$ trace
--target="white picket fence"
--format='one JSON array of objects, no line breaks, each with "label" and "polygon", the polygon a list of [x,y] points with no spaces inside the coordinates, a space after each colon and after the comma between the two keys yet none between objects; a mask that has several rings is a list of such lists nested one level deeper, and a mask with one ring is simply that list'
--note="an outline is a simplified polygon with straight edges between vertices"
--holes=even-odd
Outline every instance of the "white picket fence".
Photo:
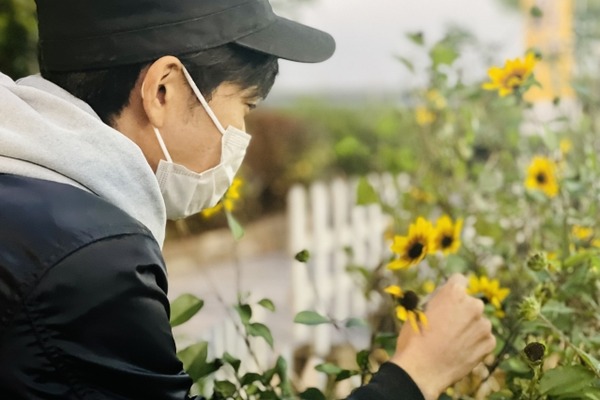
[{"label": "white picket fence", "polygon": [[[307,310],[315,311],[343,324],[349,318],[363,318],[378,305],[378,299],[365,300],[361,283],[346,270],[349,265],[373,269],[390,253],[384,239],[384,232],[390,221],[378,204],[356,206],[356,195],[357,179],[346,179],[338,178],[328,182],[316,182],[307,187],[296,184],[288,193],[287,215],[290,262],[292,280],[291,285],[293,303],[292,308],[293,314]],[[254,356],[249,351],[232,318],[225,318],[222,324],[218,325],[202,336],[209,342],[209,357],[221,356],[225,351],[243,360],[244,371],[264,371],[274,360],[275,355],[261,338],[251,338]],[[293,334],[282,352],[284,357],[291,363],[293,351],[301,346],[311,349],[317,361],[325,359],[335,345],[353,338],[329,324],[324,324],[312,327],[295,323],[292,329]],[[406,178],[386,174],[369,176],[369,180],[388,204],[396,204],[399,191],[406,190],[407,184]],[[305,249],[310,255],[308,262],[294,261],[294,255]],[[218,379],[228,378],[226,372],[220,372]],[[255,315],[253,321],[261,321],[264,315]],[[362,339],[369,338],[363,331]]]},{"label": "white picket fence", "polygon": [[[310,257],[307,263],[292,261],[293,313],[308,310],[313,310],[340,322],[352,317],[365,317],[370,307],[362,294],[363,289],[346,269],[350,265],[373,268],[380,262],[384,251],[383,235],[386,225],[386,220],[379,205],[356,206],[356,180],[346,180],[339,178],[329,182],[317,182],[308,187],[296,186],[291,189],[288,196],[289,251],[291,256],[302,250],[308,250]],[[294,342],[299,343],[310,343],[317,356],[324,357],[328,355],[339,334],[329,323],[312,327],[296,324],[294,328]]]}]

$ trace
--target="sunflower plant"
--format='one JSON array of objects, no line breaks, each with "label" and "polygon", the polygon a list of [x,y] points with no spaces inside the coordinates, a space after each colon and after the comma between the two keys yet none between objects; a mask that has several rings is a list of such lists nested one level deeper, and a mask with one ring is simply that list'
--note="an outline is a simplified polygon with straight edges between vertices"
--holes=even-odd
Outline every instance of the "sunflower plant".
[{"label": "sunflower plant", "polygon": [[[367,383],[375,365],[393,353],[399,325],[406,323],[421,334],[430,328],[426,315],[426,298],[455,271],[469,276],[468,294],[483,300],[498,346],[471,374],[447,390],[443,399],[526,399],[537,400],[600,399],[600,157],[600,76],[577,76],[575,90],[582,111],[576,119],[555,107],[556,119],[569,122],[559,125],[536,122],[541,133],[533,136],[523,130],[530,106],[522,95],[536,83],[535,66],[545,60],[529,52],[490,66],[485,82],[465,83],[456,62],[465,46],[485,47],[464,33],[455,31],[430,46],[422,33],[409,34],[410,40],[428,55],[427,84],[407,94],[407,107],[384,114],[378,121],[368,121],[354,111],[349,121],[331,129],[341,136],[328,147],[319,144],[319,158],[324,148],[336,148],[339,168],[348,166],[347,175],[374,169],[404,174],[396,196],[378,196],[375,188],[360,180],[357,197],[361,203],[379,203],[392,222],[386,234],[387,252],[377,265],[354,265],[351,248],[347,250],[351,271],[360,271],[366,298],[381,300],[381,308],[367,318],[371,334],[368,346],[356,352],[356,366],[349,369],[328,363],[316,367],[334,386],[354,376]],[[336,391],[319,388],[297,389],[283,368],[283,359],[261,374],[240,377],[238,361],[228,355],[194,365],[191,349],[187,369],[203,372],[197,383],[221,367],[235,372],[235,379],[218,385],[219,395],[229,394],[231,398],[336,398]],[[265,306],[244,300],[236,306],[243,336],[258,335],[269,341],[268,330],[254,322],[249,308]],[[296,323],[309,325],[332,324],[345,334],[344,329],[357,323],[356,318],[341,322],[308,310],[295,316]],[[358,124],[362,130],[350,139],[342,135]],[[297,261],[308,262],[311,254],[304,252],[297,254]],[[399,58],[406,67],[414,69],[411,59]],[[197,348],[200,357],[207,355]]]},{"label": "sunflower plant", "polygon": [[[427,329],[425,298],[454,271],[469,276],[468,293],[484,302],[498,342],[496,350],[465,379],[448,389],[444,397],[459,399],[600,399],[600,247],[598,201],[600,197],[600,143],[595,134],[600,120],[596,114],[585,115],[557,128],[551,124],[543,127],[543,136],[533,136],[522,133],[529,106],[522,96],[536,83],[535,66],[541,60],[530,51],[524,57],[507,60],[503,67],[492,67],[488,72],[490,80],[475,88],[461,82],[451,85],[447,79],[448,70],[432,64],[429,87],[415,91],[413,104],[428,104],[426,118],[421,105],[416,110],[413,150],[425,161],[418,169],[407,171],[396,199],[377,200],[391,216],[394,224],[388,238],[390,255],[374,270],[367,285],[367,293],[371,298],[375,292],[386,298],[387,317],[399,324],[408,323],[418,333]],[[373,348],[380,346],[392,353],[384,338],[395,335],[391,332],[374,334]],[[434,107],[427,94],[433,92],[444,99],[444,108]],[[489,137],[491,131],[503,140]],[[505,119],[494,120],[496,112]]]}]

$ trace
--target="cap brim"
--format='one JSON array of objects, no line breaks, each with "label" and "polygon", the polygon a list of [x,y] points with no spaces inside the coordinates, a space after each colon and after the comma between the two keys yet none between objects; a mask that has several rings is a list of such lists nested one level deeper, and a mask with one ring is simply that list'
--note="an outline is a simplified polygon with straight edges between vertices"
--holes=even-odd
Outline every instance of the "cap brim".
[{"label": "cap brim", "polygon": [[335,41],[332,36],[327,33],[282,17],[278,16],[274,22],[265,28],[251,34],[235,40],[235,43],[245,47],[281,58],[293,61],[308,63],[316,63],[324,61],[331,57],[336,49]]}]

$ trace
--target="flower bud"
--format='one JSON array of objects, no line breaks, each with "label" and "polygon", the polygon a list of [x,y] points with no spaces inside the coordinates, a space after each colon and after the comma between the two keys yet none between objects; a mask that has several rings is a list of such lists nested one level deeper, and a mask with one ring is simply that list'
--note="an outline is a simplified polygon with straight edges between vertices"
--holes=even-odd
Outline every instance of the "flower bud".
[{"label": "flower bud", "polygon": [[545,282],[547,283],[540,284],[536,287],[534,291],[534,295],[542,305],[544,304],[554,296],[556,292],[556,288],[554,284],[550,282]]},{"label": "flower bud", "polygon": [[541,252],[537,252],[530,256],[528,260],[527,261],[527,267],[529,268],[533,271],[541,271],[547,268],[548,266],[548,261],[545,253]]},{"label": "flower bud", "polygon": [[524,299],[520,306],[519,311],[519,316],[524,319],[528,321],[532,321],[536,320],[540,313],[541,306],[538,300],[535,297],[529,296]]}]

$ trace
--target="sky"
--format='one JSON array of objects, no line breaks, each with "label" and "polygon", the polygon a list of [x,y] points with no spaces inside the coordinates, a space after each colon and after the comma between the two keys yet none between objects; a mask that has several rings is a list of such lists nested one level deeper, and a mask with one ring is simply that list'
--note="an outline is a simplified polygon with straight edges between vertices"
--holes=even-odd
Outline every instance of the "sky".
[{"label": "sky", "polygon": [[[411,75],[404,66],[395,59],[395,54],[408,57],[422,67],[427,66],[425,53],[406,38],[406,32],[424,32],[427,45],[433,43],[444,35],[448,26],[452,24],[471,31],[492,54],[497,64],[503,63],[504,59],[521,56],[524,50],[523,39],[522,17],[516,12],[506,8],[497,0],[315,0],[313,4],[302,6],[292,11],[276,10],[280,14],[331,33],[337,41],[337,51],[330,60],[319,64],[303,64],[281,61],[279,77],[271,95],[276,97],[293,94],[360,92],[371,93],[390,91],[402,91],[421,82],[423,74]],[[480,57],[466,55],[459,62],[465,70],[465,76],[475,79],[483,78],[487,67],[482,63]]]}]

